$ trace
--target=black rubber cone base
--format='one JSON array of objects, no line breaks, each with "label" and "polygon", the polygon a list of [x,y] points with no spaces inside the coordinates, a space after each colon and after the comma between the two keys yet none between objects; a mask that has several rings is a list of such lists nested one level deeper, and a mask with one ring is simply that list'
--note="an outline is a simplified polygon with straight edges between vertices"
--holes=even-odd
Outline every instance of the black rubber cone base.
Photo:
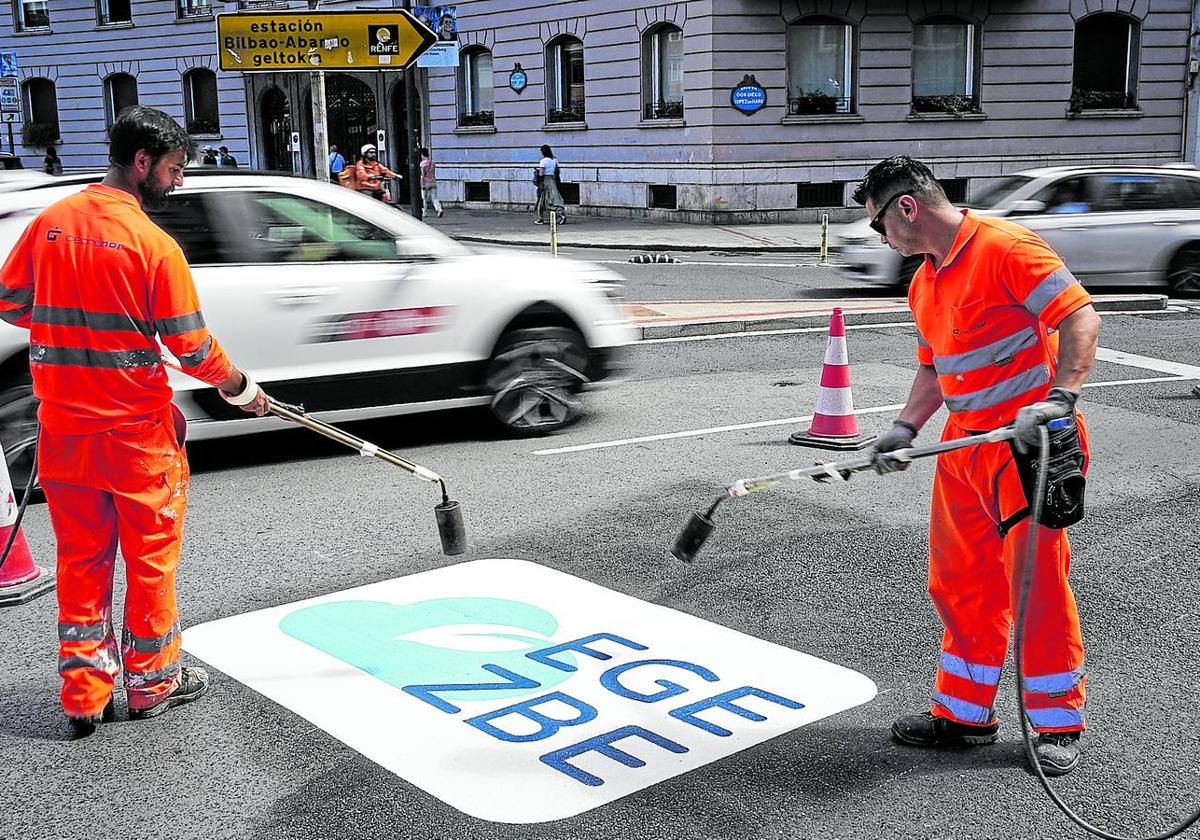
[{"label": "black rubber cone base", "polygon": [[806,432],[797,431],[788,438],[788,442],[794,445],[833,451],[858,451],[873,445],[876,436],[837,438],[810,435]]},{"label": "black rubber cone base", "polygon": [[443,553],[448,556],[453,556],[461,554],[466,550],[467,541],[460,503],[452,500],[440,503],[435,506],[435,515],[442,546]]},{"label": "black rubber cone base", "polygon": [[53,590],[55,586],[55,573],[38,566],[39,575],[31,580],[18,584],[0,587],[0,607],[24,604],[36,598]]},{"label": "black rubber cone base", "polygon": [[683,562],[692,563],[700,550],[715,528],[715,523],[708,517],[696,511],[691,517],[669,550],[671,555]]}]

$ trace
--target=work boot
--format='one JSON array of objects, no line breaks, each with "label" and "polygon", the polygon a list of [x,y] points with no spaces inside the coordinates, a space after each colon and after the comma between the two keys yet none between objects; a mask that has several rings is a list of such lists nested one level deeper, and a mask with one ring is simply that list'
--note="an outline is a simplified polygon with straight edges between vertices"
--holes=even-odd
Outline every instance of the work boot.
[{"label": "work boot", "polygon": [[175,706],[181,705],[198,699],[206,693],[209,683],[208,673],[201,667],[186,667],[181,670],[180,681],[176,688],[162,699],[150,707],[138,709],[130,708],[130,718],[135,720],[155,717]]},{"label": "work boot", "polygon": [[77,739],[87,737],[93,734],[101,723],[111,722],[115,718],[114,699],[112,694],[101,712],[93,715],[79,716],[68,716],[68,721],[72,731],[73,737]]},{"label": "work boot", "polygon": [[1069,732],[1044,732],[1038,734],[1035,749],[1038,762],[1044,774],[1049,777],[1061,776],[1070,772],[1078,766],[1080,759],[1080,731]]},{"label": "work boot", "polygon": [[998,721],[983,726],[967,725],[945,718],[934,716],[931,711],[899,717],[892,726],[892,735],[895,740],[903,745],[931,748],[956,748],[991,744],[998,740]]}]

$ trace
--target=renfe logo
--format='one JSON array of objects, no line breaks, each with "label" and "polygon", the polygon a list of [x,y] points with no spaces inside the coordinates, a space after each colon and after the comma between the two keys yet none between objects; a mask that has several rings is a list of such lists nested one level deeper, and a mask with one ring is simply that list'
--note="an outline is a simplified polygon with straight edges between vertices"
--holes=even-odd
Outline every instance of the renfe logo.
[{"label": "renfe logo", "polygon": [[866,701],[875,695],[875,684],[858,673],[666,608],[652,605],[527,561],[484,559],[202,625],[185,633],[184,648],[303,717],[403,778],[469,815],[498,822],[531,823],[570,817]]}]

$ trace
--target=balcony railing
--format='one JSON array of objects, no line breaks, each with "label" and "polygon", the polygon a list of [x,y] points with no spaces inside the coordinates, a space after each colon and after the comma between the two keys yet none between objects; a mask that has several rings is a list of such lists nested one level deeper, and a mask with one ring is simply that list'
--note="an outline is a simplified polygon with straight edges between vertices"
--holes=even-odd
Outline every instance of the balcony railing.
[{"label": "balcony railing", "polygon": [[1114,91],[1098,90],[1075,87],[1072,92],[1069,109],[1073,113],[1089,110],[1104,110],[1133,109],[1137,107],[1136,98],[1133,94],[1122,91]]},{"label": "balcony railing", "polygon": [[796,116],[847,113],[851,113],[851,97],[837,97],[817,92],[809,92],[788,99],[788,115]]},{"label": "balcony railing", "polygon": [[683,118],[684,110],[682,101],[660,101],[658,102],[649,102],[644,105],[644,110],[643,115],[645,120],[662,119],[679,119]]},{"label": "balcony railing", "polygon": [[489,110],[484,111],[470,112],[460,112],[459,117],[459,126],[463,127],[494,126],[494,112]]},{"label": "balcony railing", "polygon": [[975,114],[981,113],[979,97],[971,95],[937,95],[935,96],[914,96],[912,100],[912,109],[914,113]]},{"label": "balcony railing", "polygon": [[563,109],[550,109],[547,116],[547,123],[564,123],[583,122],[585,119],[585,109],[584,104],[580,103]]}]

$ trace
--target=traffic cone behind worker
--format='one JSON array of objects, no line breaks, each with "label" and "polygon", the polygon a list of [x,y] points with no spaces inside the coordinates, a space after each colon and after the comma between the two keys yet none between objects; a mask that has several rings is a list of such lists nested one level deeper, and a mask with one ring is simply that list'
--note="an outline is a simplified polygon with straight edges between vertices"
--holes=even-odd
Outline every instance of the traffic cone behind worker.
[{"label": "traffic cone behind worker", "polygon": [[354,164],[354,189],[379,200],[389,200],[386,191],[387,187],[384,178],[399,178],[400,176],[383,165],[378,159],[376,147],[370,143],[361,147],[362,158]]},{"label": "traffic cone behind worker", "polygon": [[[87,734],[112,715],[114,686],[122,670],[131,718],[149,718],[201,696],[208,686],[204,669],[179,666],[180,628],[175,592],[189,477],[183,442],[185,424],[174,404],[157,342],[161,340],[189,375],[216,386],[227,401],[259,416],[267,412],[266,396],[248,375],[236,368],[206,326],[186,259],[178,244],[145,214],[183,183],[184,166],[195,150],[185,130],[163,112],[137,105],[122,112],[110,130],[110,167],[104,180],[50,206],[30,222],[0,270],[0,318],[30,330],[30,366],[41,426],[38,468],[57,542],[61,703],[77,735]],[[119,645],[112,604],[112,578],[118,544],[126,566],[126,599]]]},{"label": "traffic cone behind worker", "polygon": [[0,450],[0,550],[9,545],[7,556],[0,554],[0,606],[20,605],[54,588],[54,572],[35,564],[24,535],[17,523],[18,506],[4,454]]},{"label": "traffic cone behind worker", "polygon": [[816,405],[810,427],[806,432],[796,431],[789,438],[789,442],[795,445],[831,450],[857,450],[868,446],[874,438],[864,438],[860,435],[853,404],[843,310],[835,306],[831,315],[827,345]]}]

